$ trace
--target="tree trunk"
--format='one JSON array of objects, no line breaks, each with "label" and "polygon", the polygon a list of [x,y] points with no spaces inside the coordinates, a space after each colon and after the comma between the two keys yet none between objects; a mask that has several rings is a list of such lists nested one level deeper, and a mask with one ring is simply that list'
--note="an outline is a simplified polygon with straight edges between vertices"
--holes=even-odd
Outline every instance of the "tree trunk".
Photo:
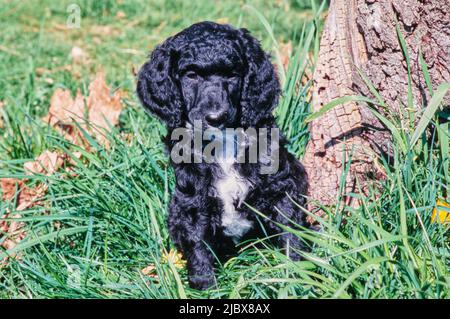
[{"label": "tree trunk", "polygon": [[[348,0],[332,0],[323,33],[314,79],[313,102],[313,112],[318,111],[324,105],[336,98],[348,95],[362,94],[371,97],[369,92],[357,72],[357,67],[366,74],[384,99],[388,107],[399,115],[407,111],[408,74],[407,67],[396,32],[396,21],[406,41],[411,62],[414,104],[416,111],[430,98],[420,67],[419,56],[420,49],[429,69],[434,89],[441,83],[450,81],[449,73],[450,45],[450,7],[449,0]],[[311,123],[311,139],[307,147],[304,162],[309,174],[310,184],[310,196],[321,203],[328,205],[336,202],[342,172],[352,153],[352,160],[343,190],[345,203],[358,206],[356,202],[346,195],[350,192],[358,192],[358,180],[364,188],[368,181],[382,178],[384,174],[376,164],[376,156],[389,154],[390,134],[379,122],[367,108],[360,104],[350,102],[334,108]],[[448,106],[449,97],[445,101]]]}]

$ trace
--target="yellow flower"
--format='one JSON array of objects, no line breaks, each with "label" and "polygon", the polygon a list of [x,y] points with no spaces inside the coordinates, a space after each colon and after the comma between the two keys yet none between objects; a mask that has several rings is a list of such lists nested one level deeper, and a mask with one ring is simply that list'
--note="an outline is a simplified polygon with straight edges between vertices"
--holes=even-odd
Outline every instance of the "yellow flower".
[{"label": "yellow flower", "polygon": [[161,258],[161,264],[168,263],[170,259],[170,261],[176,268],[180,269],[184,268],[186,262],[182,259],[182,254],[178,252],[174,249],[172,249],[167,253],[168,252],[163,252],[163,254]]},{"label": "yellow flower", "polygon": [[450,204],[442,200],[438,199],[436,205],[437,209],[435,208],[433,209],[431,218],[433,222],[445,224],[450,222],[450,212],[447,210],[441,209],[439,208],[445,207],[450,209]]}]

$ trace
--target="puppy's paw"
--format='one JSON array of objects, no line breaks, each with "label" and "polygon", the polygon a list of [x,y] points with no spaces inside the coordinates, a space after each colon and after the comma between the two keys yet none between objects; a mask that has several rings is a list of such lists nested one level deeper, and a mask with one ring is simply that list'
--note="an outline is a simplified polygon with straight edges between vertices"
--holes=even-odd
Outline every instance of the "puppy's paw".
[{"label": "puppy's paw", "polygon": [[189,276],[189,281],[190,287],[199,290],[205,290],[211,287],[215,284],[215,276],[212,274],[203,274],[201,275],[193,275]]}]

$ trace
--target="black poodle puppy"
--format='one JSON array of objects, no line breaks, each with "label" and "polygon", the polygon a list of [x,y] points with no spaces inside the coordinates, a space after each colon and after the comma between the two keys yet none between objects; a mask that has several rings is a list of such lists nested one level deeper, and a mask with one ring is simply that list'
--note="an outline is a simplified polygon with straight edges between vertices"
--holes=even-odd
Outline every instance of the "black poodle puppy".
[{"label": "black poodle puppy", "polygon": [[[303,166],[285,149],[286,142],[282,137],[274,147],[272,134],[268,143],[277,153],[277,170],[269,173],[262,173],[263,166],[267,164],[267,156],[258,155],[257,161],[240,162],[233,155],[231,161],[226,160],[209,163],[202,161],[186,162],[172,161],[176,178],[176,187],[170,204],[168,224],[171,237],[186,259],[190,284],[192,288],[205,289],[215,284],[214,265],[215,258],[224,259],[236,254],[236,244],[245,240],[270,236],[272,241],[282,249],[287,249],[291,258],[297,261],[306,245],[296,236],[282,230],[280,224],[292,227],[307,226],[305,215],[297,205],[304,206],[305,200],[303,196],[307,191],[307,176]],[[164,139],[170,153],[176,145],[172,133],[180,127],[192,131],[196,121],[201,121],[201,129],[214,128],[221,130],[225,128],[260,129],[278,129],[272,112],[277,105],[281,91],[279,82],[273,66],[257,40],[245,29],[236,29],[228,25],[222,25],[211,22],[202,22],[193,25],[165,41],[153,51],[148,62],[143,65],[138,76],[137,93],[146,110],[160,118],[168,127],[168,136]],[[252,143],[244,143],[247,151]],[[251,207],[265,215],[258,215]]]}]

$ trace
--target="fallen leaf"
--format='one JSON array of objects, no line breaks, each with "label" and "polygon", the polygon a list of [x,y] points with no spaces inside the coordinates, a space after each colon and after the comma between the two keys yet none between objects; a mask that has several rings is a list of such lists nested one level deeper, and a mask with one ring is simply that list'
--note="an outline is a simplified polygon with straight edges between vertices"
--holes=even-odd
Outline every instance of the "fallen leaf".
[{"label": "fallen leaf", "polygon": [[13,178],[1,178],[0,181],[0,185],[2,192],[2,200],[5,201],[9,201],[13,198],[16,193],[16,191],[20,191],[24,184],[22,180],[17,179]]},{"label": "fallen leaf", "polygon": [[[15,211],[17,212],[31,208],[37,205],[44,205],[43,200],[48,188],[47,184],[41,183],[34,187],[30,187],[25,184],[25,180],[13,178],[0,178],[0,186],[3,201],[13,201]],[[53,174],[60,168],[61,168],[68,159],[68,155],[46,150],[33,161],[27,162],[23,165],[27,175],[34,174],[42,174],[49,175]],[[9,215],[9,212],[0,217],[0,233],[1,237],[6,237],[1,244],[3,248],[9,250],[13,248],[24,238],[26,234],[23,228],[25,224],[21,221],[9,220],[4,219],[21,218],[20,214]],[[0,265],[4,264],[7,258],[1,261]]]},{"label": "fallen leaf", "polygon": [[42,203],[42,200],[45,195],[47,191],[48,187],[46,184],[39,184],[39,185],[31,188],[26,186],[21,190],[20,195],[20,200],[16,208],[17,211],[20,211],[31,208]]},{"label": "fallen leaf", "polygon": [[69,156],[66,154],[65,153],[66,157],[65,159],[67,164],[68,164],[65,168],[65,174],[66,172],[69,176],[74,177],[78,176],[78,172],[77,174],[73,167],[77,165],[77,164],[75,160],[72,158],[74,157],[77,159],[81,159],[82,155],[82,153],[80,152],[74,152],[72,153],[73,157]]},{"label": "fallen leaf", "polygon": [[81,127],[85,128],[84,114],[86,109],[83,95],[82,95],[80,90],[77,90],[77,94],[74,101],[71,95],[70,91],[58,88],[55,91],[51,99],[49,111],[47,115],[42,119],[56,129],[65,139],[74,144],[87,147],[88,144],[75,124],[78,123]]},{"label": "fallen leaf", "polygon": [[57,67],[50,69],[52,70],[43,67],[39,67],[35,69],[36,75],[41,76],[45,74],[50,74],[62,71],[66,71],[68,72],[72,71],[72,66],[70,65],[64,65],[62,66]]},{"label": "fallen leaf", "polygon": [[74,101],[69,90],[59,88],[56,89],[51,98],[49,111],[47,116],[44,117],[43,120],[48,123],[52,126],[72,124],[75,122],[79,122],[84,116],[84,99],[80,91],[78,89],[76,99]]},{"label": "fallen leaf", "polygon": [[[21,217],[18,213],[11,216],[8,214],[4,214],[0,220],[0,237],[7,236],[4,240],[1,245],[4,249],[8,250],[14,248],[26,235],[25,231],[23,231],[23,227],[24,223],[19,221],[11,220],[13,221],[7,221],[4,219],[17,219]],[[0,262],[5,263],[6,258]]]},{"label": "fallen leaf", "polygon": [[125,12],[124,12],[120,10],[116,13],[116,17],[119,19],[122,19],[126,17],[126,16]]},{"label": "fallen leaf", "polygon": [[131,67],[131,73],[134,75],[132,76],[137,76],[138,72],[138,67],[134,65]]},{"label": "fallen leaf", "polygon": [[77,46],[74,46],[71,50],[70,55],[69,55],[73,63],[78,64],[84,64],[88,63],[89,59],[89,57],[87,53],[81,48]]},{"label": "fallen leaf", "polygon": [[47,69],[42,67],[39,67],[35,69],[35,72],[37,76],[43,76],[41,75],[51,72]]},{"label": "fallen leaf", "polygon": [[54,221],[53,223],[53,227],[54,226],[56,230],[60,230],[62,225],[60,221]]},{"label": "fallen leaf", "polygon": [[[21,199],[21,190],[23,189],[24,185],[23,181],[13,178],[0,178],[0,186],[2,193],[2,201],[11,201],[16,195],[16,203],[20,203]],[[12,234],[12,231],[16,232],[21,227],[17,222],[13,221],[7,221],[3,219],[9,218],[9,214],[5,214],[1,216],[0,223],[0,237],[6,236],[7,238],[2,242],[1,246],[6,249],[12,248],[19,241],[15,241],[14,238],[17,234]]]},{"label": "fallen leaf", "polygon": [[72,108],[74,101],[69,90],[62,89],[58,87],[53,94],[50,101],[50,108],[48,114],[43,120],[47,122],[54,127],[59,122],[64,122],[70,119],[66,115],[68,109]]},{"label": "fallen leaf", "polygon": [[[9,201],[15,199],[15,211],[21,211],[32,207],[40,203],[47,190],[47,186],[44,183],[32,188],[26,186],[24,182],[21,180],[13,178],[0,178],[0,185],[3,193],[2,198],[5,201]],[[13,248],[24,238],[26,234],[23,228],[24,224],[23,222],[13,220],[7,221],[6,218],[16,219],[21,217],[20,213],[12,215],[8,213],[1,216],[0,223],[0,233],[1,237],[7,237],[1,244],[3,248],[8,250]],[[6,262],[7,258],[4,258],[0,263],[1,266]]]},{"label": "fallen leaf", "polygon": [[[442,200],[437,199],[436,205],[437,209],[435,208],[433,209],[431,219],[433,222],[438,223],[445,224],[450,223],[450,212],[448,211],[450,208],[450,204]],[[443,209],[444,207],[448,209],[447,210]]]},{"label": "fallen leaf", "polygon": [[155,275],[156,269],[156,268],[154,264],[150,264],[150,265],[142,269],[141,268],[141,273],[146,276],[155,277],[157,277],[156,273]]},{"label": "fallen leaf", "polygon": [[288,1],[280,0],[276,0],[275,3],[276,5],[280,7],[286,12],[288,12],[290,10],[289,3]]},{"label": "fallen leaf", "polygon": [[280,42],[279,46],[279,50],[282,64],[284,69],[287,70],[291,56],[292,56],[292,42],[290,41],[286,43],[282,43]]},{"label": "fallen leaf", "polygon": [[2,111],[3,107],[4,109],[5,103],[2,101],[0,101],[0,128],[3,128],[4,126]]},{"label": "fallen leaf", "polygon": [[[110,125],[113,126],[117,125],[119,121],[119,117],[122,110],[121,98],[123,94],[121,91],[116,91],[111,97],[110,90],[106,82],[104,73],[101,71],[96,74],[94,79],[89,86],[89,95],[87,99],[87,104],[89,115],[89,122],[95,127],[104,129],[108,131],[110,130]],[[101,142],[105,142],[106,138],[102,135],[95,134],[97,138]]]},{"label": "fallen leaf", "polygon": [[117,29],[110,27],[112,26],[106,25],[94,25],[90,27],[89,32],[91,35],[98,36],[116,36],[120,34],[120,31]]},{"label": "fallen leaf", "polygon": [[0,51],[2,51],[14,56],[19,56],[19,57],[23,55],[19,52],[13,49],[5,47],[6,46],[0,45]]},{"label": "fallen leaf", "polygon": [[98,45],[102,44],[102,39],[100,37],[96,36],[95,35],[92,39],[93,44]]},{"label": "fallen leaf", "polygon": [[[72,155],[77,159],[81,159],[82,155],[82,153],[80,152],[73,152]],[[70,163],[72,165],[76,165],[76,162],[71,157],[67,156],[68,163]]]},{"label": "fallen leaf", "polygon": [[229,22],[229,18],[227,17],[223,17],[218,19],[217,18],[216,23],[221,24],[228,24]]},{"label": "fallen leaf", "polygon": [[[106,82],[104,73],[99,71],[89,86],[89,94],[85,102],[85,98],[79,89],[74,100],[69,91],[61,88],[56,89],[51,99],[49,113],[42,119],[57,130],[68,140],[74,144],[88,148],[88,144],[80,131],[75,124],[77,124],[95,136],[100,143],[107,147],[107,140],[101,130],[109,131],[111,127],[117,125],[119,121],[119,117],[123,107],[120,100],[127,95],[121,90],[116,91],[111,97],[110,93],[110,89]],[[90,127],[85,124],[85,112],[89,121]]]},{"label": "fallen leaf", "polygon": [[27,162],[23,165],[27,175],[34,174],[44,174],[48,176],[53,174],[63,165],[65,160],[68,157],[64,154],[63,154],[46,150],[39,156],[33,161]]},{"label": "fallen leaf", "polygon": [[47,185],[43,184],[33,187],[29,187],[25,185],[24,181],[19,179],[13,178],[0,178],[0,184],[2,191],[2,201],[10,201],[15,199],[15,206],[17,211],[23,210],[34,206],[38,204],[40,199],[44,196],[47,189]]},{"label": "fallen leaf", "polygon": [[68,30],[68,26],[66,24],[54,23],[53,28],[58,31],[66,31]]},{"label": "fallen leaf", "polygon": [[131,145],[132,142],[134,138],[134,135],[132,133],[128,133],[122,132],[120,135],[121,139],[124,141],[129,145]]},{"label": "fallen leaf", "polygon": [[54,80],[51,78],[44,78],[44,82],[50,85],[53,85],[54,84]]}]

